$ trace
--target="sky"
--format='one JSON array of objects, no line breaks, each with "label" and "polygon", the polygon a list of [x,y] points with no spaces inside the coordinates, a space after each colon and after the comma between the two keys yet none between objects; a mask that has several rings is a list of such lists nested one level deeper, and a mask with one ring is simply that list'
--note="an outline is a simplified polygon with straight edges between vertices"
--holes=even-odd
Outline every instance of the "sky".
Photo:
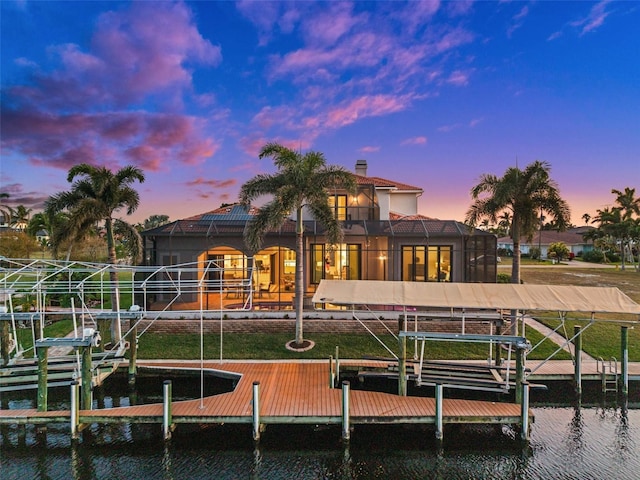
[{"label": "sky", "polygon": [[131,164],[142,169],[147,181],[134,185],[142,200],[132,216],[118,215],[134,224],[159,213],[177,221],[237,201],[240,185],[257,174],[275,171],[271,159],[258,159],[259,148],[271,141],[299,150],[323,152],[329,165],[339,165],[353,171],[358,158],[368,160],[368,174],[423,188],[418,212],[433,218],[463,220],[472,201],[470,191],[484,173],[502,175],[507,168],[541,160],[551,164],[551,174],[571,208],[573,224],[584,225],[583,215],[615,204],[611,189],[640,188],[640,2],[469,1],[283,2],[54,1],[4,0],[0,2],[0,65],[1,111],[0,191],[10,194],[7,204],[41,210],[47,196],[69,189],[68,168],[82,162],[115,170]]}]

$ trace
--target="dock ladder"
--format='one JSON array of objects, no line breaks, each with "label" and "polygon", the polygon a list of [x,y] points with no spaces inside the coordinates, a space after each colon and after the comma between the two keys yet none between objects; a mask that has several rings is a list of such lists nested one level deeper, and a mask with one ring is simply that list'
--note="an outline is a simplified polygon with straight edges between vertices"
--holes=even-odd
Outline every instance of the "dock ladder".
[{"label": "dock ladder", "polygon": [[607,362],[602,357],[598,357],[597,370],[601,375],[602,381],[602,393],[613,392],[618,392],[618,375],[619,377],[617,359],[611,356]]}]

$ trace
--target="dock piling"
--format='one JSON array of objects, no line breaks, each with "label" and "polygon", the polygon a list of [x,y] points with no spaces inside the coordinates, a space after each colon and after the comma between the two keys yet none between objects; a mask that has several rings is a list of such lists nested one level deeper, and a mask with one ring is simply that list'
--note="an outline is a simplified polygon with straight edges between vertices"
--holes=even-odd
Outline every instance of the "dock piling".
[{"label": "dock piling", "polygon": [[128,382],[132,386],[135,382],[136,369],[137,357],[137,328],[134,319],[130,320],[129,346]]},{"label": "dock piling", "polygon": [[435,397],[436,405],[435,403],[436,415],[436,430],[435,434],[437,440],[443,440],[443,384],[435,384]]},{"label": "dock piling", "polygon": [[329,388],[331,389],[335,388],[335,376],[334,371],[333,356],[329,356]]},{"label": "dock piling", "polygon": [[399,372],[398,373],[398,396],[407,396],[407,384],[406,365],[406,361],[407,343],[406,336],[402,336],[399,340],[400,354],[398,361]]},{"label": "dock piling", "polygon": [[350,431],[349,408],[349,399],[350,381],[343,381],[342,384],[342,438],[345,442],[350,440]]},{"label": "dock piling", "polygon": [[71,382],[70,414],[70,423],[71,437],[72,441],[78,440],[79,434],[79,406],[80,386],[78,381],[75,380]]},{"label": "dock piling", "polygon": [[165,380],[163,383],[163,436],[164,440],[168,440],[171,438],[172,424],[172,382],[169,380]]},{"label": "dock piling", "polygon": [[254,381],[253,384],[252,409],[252,426],[253,440],[257,442],[260,440],[260,410],[259,393],[260,381]]},{"label": "dock piling", "polygon": [[82,393],[82,410],[92,410],[92,404],[92,348],[88,346],[86,347],[81,347],[82,357],[81,363]]},{"label": "dock piling", "polygon": [[38,382],[37,405],[37,410],[40,412],[46,412],[48,407],[48,347],[36,347],[37,352],[38,372]]},{"label": "dock piling", "polygon": [[628,393],[629,371],[628,366],[629,359],[628,346],[628,326],[622,326],[621,329],[621,378],[620,378],[622,394],[626,396]]},{"label": "dock piling", "polygon": [[525,375],[524,360],[525,352],[520,348],[516,348],[516,376],[515,403],[521,404],[522,400],[523,392],[523,387],[525,380]]},{"label": "dock piling", "polygon": [[[340,372],[339,351],[339,346],[336,345],[335,350],[335,382],[339,382],[340,376]],[[336,383],[333,383],[334,387],[336,386]]]},{"label": "dock piling", "polygon": [[525,441],[529,441],[529,383],[525,381],[523,384],[522,394],[521,413],[522,420],[521,421],[521,440]]},{"label": "dock piling", "polygon": [[581,326],[575,324],[574,329],[574,347],[575,365],[574,363],[575,371],[575,387],[577,395],[581,395],[582,391],[582,368],[581,361],[582,345]]}]

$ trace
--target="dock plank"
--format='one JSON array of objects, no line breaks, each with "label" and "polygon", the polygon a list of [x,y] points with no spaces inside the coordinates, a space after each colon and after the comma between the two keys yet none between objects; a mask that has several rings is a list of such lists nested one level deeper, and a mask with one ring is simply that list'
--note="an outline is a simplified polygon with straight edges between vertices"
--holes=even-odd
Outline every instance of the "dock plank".
[{"label": "dock plank", "polygon": [[[172,411],[174,423],[238,422],[246,423],[251,421],[252,409],[253,382],[260,382],[260,413],[263,423],[339,423],[341,414],[342,402],[342,388],[330,388],[328,384],[328,364],[320,362],[229,362],[222,363],[207,362],[205,368],[239,374],[240,378],[233,391],[199,399],[173,402]],[[417,423],[434,422],[435,413],[435,399],[426,397],[401,397],[395,394],[350,389],[350,419],[353,424],[364,423]],[[517,423],[520,416],[520,406],[515,404],[444,398],[443,403],[443,422],[474,422],[481,418],[508,418]],[[80,412],[81,422],[88,423],[94,421],[122,421],[129,419],[144,421],[161,421],[163,410],[162,404],[151,404],[93,410]],[[0,421],[11,418],[55,418],[69,416],[69,412],[38,412],[34,410],[0,410]],[[198,368],[199,364],[163,362],[162,367]]]}]

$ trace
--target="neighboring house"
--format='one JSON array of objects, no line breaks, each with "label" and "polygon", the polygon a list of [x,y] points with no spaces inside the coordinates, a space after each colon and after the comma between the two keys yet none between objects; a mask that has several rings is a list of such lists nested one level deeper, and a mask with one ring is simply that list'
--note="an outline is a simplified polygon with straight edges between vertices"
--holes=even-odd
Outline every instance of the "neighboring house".
[{"label": "neighboring house", "polygon": [[[337,219],[341,221],[344,234],[343,244],[333,245],[326,244],[323,226],[303,213],[305,229],[305,292],[312,293],[322,279],[349,279],[451,282],[496,282],[496,236],[478,229],[472,230],[458,221],[428,218],[417,213],[418,199],[423,192],[422,188],[367,175],[367,161],[359,160],[356,165],[357,195],[351,195],[344,191],[331,192],[329,200]],[[250,253],[244,244],[243,231],[257,210],[254,206],[247,212],[239,205],[231,205],[144,231],[146,265],[163,265],[212,261],[241,276],[248,274]],[[295,271],[295,221],[292,217],[277,231],[270,232],[264,237],[263,248],[253,256],[256,263],[255,283],[268,290],[272,299],[292,294]]]},{"label": "neighboring house", "polygon": [[44,245],[48,244],[50,237],[47,231],[43,229],[41,229],[36,232],[35,238],[40,245]]},{"label": "neighboring house", "polygon": [[[541,252],[541,258],[548,258],[548,247],[553,243],[562,242],[566,244],[570,252],[577,256],[589,251],[593,250],[593,240],[584,240],[583,235],[594,227],[576,227],[563,232],[548,230],[543,230],[535,233],[530,242],[525,239],[521,240],[521,254],[528,255],[532,248],[540,248]],[[498,239],[498,249],[504,249],[513,252],[513,242],[510,237],[503,237]]]}]

